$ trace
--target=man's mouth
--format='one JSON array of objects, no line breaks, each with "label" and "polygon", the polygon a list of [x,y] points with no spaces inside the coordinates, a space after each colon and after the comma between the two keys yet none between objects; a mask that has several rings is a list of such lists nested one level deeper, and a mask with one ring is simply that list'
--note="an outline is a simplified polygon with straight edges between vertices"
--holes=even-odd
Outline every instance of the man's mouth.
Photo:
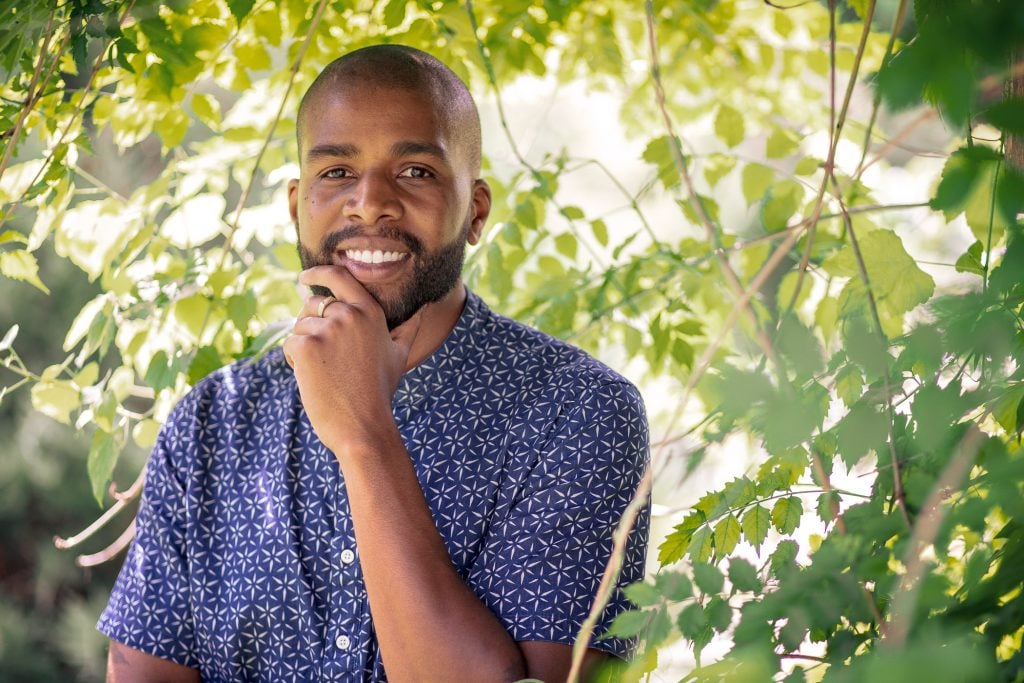
[{"label": "man's mouth", "polygon": [[350,260],[357,263],[371,265],[375,264],[390,263],[400,261],[408,256],[407,252],[372,250],[360,250],[350,249],[344,251],[345,256]]}]

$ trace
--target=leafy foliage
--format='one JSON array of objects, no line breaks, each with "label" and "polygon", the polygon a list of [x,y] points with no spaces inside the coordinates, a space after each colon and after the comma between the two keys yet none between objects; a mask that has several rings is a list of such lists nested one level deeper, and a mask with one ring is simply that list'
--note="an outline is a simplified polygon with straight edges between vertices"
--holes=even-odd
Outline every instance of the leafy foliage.
[{"label": "leafy foliage", "polygon": [[[638,609],[619,616],[611,632],[641,638],[639,657],[614,675],[632,681],[658,666],[657,651],[681,641],[698,656],[687,680],[985,680],[1017,680],[1024,675],[1022,557],[1024,358],[1024,180],[1003,155],[1005,136],[1021,133],[1021,101],[999,95],[1020,44],[1024,7],[1009,0],[915,1],[916,36],[904,43],[877,24],[884,5],[898,30],[909,2],[794,3],[788,10],[749,0],[643,3],[578,0],[325,2],[225,0],[7,4],[0,36],[2,155],[0,159],[0,272],[17,288],[48,289],[36,255],[51,248],[98,291],[68,322],[61,361],[37,368],[26,362],[14,327],[0,341],[0,358],[16,379],[2,392],[25,385],[37,413],[90,433],[87,475],[101,505],[122,450],[150,447],[172,404],[193,384],[224,363],[260,354],[281,339],[299,302],[293,276],[298,264],[284,206],[284,183],[296,165],[292,140],[297,99],[321,67],[340,52],[385,40],[424,47],[452,66],[480,92],[497,92],[523,74],[627,92],[620,118],[640,144],[647,173],[636,191],[596,160],[574,158],[567,150],[530,163],[509,136],[520,166],[492,182],[496,198],[490,229],[467,263],[466,279],[498,308],[598,353],[618,352],[649,379],[680,381],[676,416],[658,415],[664,443],[681,443],[698,459],[739,433],[759,450],[752,468],[691,503],[656,551],[661,572],[627,590]],[[875,138],[876,113],[924,104],[957,131],[926,213],[970,234],[971,245],[953,260],[962,280],[940,282],[866,173],[896,145]],[[635,228],[567,200],[569,179],[584,166],[600,166],[620,192]],[[136,150],[148,144],[160,150],[150,175],[114,188],[89,164],[96,149]],[[723,660],[705,664],[699,655],[716,637],[732,644]],[[651,221],[650,202],[666,197],[675,222]],[[658,447],[654,465],[661,476],[674,451]],[[850,491],[834,482],[853,471],[864,487]]]}]

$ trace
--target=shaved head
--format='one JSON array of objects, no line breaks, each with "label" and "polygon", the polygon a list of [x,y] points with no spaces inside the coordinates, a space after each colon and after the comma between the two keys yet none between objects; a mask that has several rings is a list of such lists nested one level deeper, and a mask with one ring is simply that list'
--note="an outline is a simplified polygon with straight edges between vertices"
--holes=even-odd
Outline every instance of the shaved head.
[{"label": "shaved head", "polygon": [[308,116],[325,101],[325,95],[357,87],[371,87],[402,90],[423,95],[432,105],[448,135],[467,165],[472,177],[479,177],[481,160],[481,134],[479,117],[475,103],[464,82],[450,69],[430,54],[408,46],[387,44],[367,47],[354,51],[334,60],[323,69],[304,95],[299,106],[296,131],[301,165],[303,157],[302,139]]}]

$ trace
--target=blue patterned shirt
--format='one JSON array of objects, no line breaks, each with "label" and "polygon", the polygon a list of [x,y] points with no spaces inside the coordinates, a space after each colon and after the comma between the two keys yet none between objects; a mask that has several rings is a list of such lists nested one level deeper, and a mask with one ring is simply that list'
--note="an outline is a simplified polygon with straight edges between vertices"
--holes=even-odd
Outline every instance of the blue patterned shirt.
[{"label": "blue patterned shirt", "polygon": [[[139,650],[200,670],[204,681],[385,681],[363,581],[344,481],[335,457],[316,437],[301,404],[294,376],[279,348],[254,363],[238,362],[203,379],[172,411],[149,460],[136,534],[98,628],[111,638]],[[455,569],[517,641],[545,641],[571,644],[589,611],[612,546],[611,535],[636,488],[648,457],[647,425],[641,398],[631,384],[578,349],[496,314],[471,292],[459,321],[440,348],[402,378],[393,402],[394,416]],[[643,578],[649,514],[645,509],[629,541],[619,586]],[[629,604],[617,588],[596,631],[599,635]],[[629,643],[609,637],[591,645],[620,656],[628,655]]]}]

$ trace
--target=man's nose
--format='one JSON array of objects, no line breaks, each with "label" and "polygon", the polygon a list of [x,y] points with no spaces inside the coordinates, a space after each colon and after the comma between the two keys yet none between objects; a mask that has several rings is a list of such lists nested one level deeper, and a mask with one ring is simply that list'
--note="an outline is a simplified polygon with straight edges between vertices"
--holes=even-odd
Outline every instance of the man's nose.
[{"label": "man's nose", "polygon": [[397,220],[401,219],[402,209],[397,194],[397,189],[389,176],[381,172],[367,172],[360,177],[344,205],[344,214],[346,218],[367,225],[372,225],[382,220]]}]

